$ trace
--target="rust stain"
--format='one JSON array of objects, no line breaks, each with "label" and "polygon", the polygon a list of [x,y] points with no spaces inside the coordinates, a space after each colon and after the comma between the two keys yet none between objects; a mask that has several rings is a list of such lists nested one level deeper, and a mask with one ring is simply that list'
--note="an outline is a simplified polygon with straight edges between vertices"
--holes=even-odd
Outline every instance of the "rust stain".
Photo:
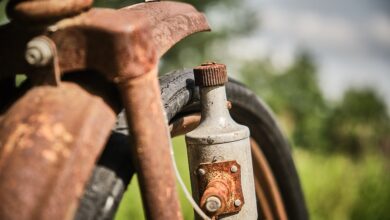
[{"label": "rust stain", "polygon": [[[11,152],[12,152],[16,145],[22,138],[28,129],[27,125],[23,124],[19,124],[16,128],[14,132],[8,137],[7,141],[2,140],[0,148],[1,149],[0,156],[0,171],[5,161],[6,163],[7,158]],[[4,142],[6,143],[3,144],[3,141]]]},{"label": "rust stain", "polygon": [[[198,175],[199,195],[201,206],[212,218],[218,219],[218,216],[239,212],[244,204],[245,203],[242,191],[241,184],[241,168],[239,164],[235,161],[221,161],[223,162],[206,163],[200,164],[198,168],[205,170],[205,175]],[[215,196],[221,199],[222,205],[220,209],[214,213],[208,213],[204,208],[206,201],[210,196]],[[239,206],[234,206],[234,201],[238,199],[242,202]],[[236,172],[232,172],[230,168],[234,166],[237,168]]]}]

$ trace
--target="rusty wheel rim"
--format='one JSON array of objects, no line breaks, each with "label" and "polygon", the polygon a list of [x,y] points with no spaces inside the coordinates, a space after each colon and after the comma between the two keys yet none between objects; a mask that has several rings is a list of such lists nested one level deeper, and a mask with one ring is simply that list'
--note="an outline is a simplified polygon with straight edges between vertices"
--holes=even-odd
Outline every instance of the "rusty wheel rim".
[{"label": "rusty wheel rim", "polygon": [[[274,176],[268,162],[263,153],[259,145],[253,137],[250,138],[252,155],[254,173],[255,181],[255,186],[258,209],[259,213],[264,219],[269,220],[287,220],[287,213],[282,200],[281,194]],[[172,137],[183,135],[197,127],[200,121],[200,113],[195,113],[178,118],[170,124],[170,131]]]},{"label": "rusty wheel rim", "polygon": [[261,212],[264,218],[268,220],[278,219],[283,220],[287,220],[287,215],[286,210],[284,206],[283,201],[274,176],[268,163],[260,147],[255,140],[251,137],[251,146],[252,154],[253,166],[255,177],[255,182],[256,196],[258,200],[258,208]]}]

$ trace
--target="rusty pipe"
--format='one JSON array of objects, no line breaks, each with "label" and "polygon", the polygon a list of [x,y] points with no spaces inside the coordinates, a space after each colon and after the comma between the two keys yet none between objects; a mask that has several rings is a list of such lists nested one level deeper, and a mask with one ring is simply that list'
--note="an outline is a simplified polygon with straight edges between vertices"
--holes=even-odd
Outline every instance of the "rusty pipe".
[{"label": "rusty pipe", "polygon": [[199,113],[195,113],[187,116],[185,116],[174,121],[169,125],[169,129],[172,137],[177,137],[175,136],[183,135],[195,129],[199,124],[201,117]]},{"label": "rusty pipe", "polygon": [[156,68],[153,68],[151,71],[138,77],[125,80],[119,83],[119,86],[126,112],[129,128],[132,135],[134,160],[138,174],[138,179],[140,184],[144,209],[147,219],[168,219],[173,220],[178,219],[182,219],[176,186],[173,166],[171,162],[169,144],[169,138],[161,100]]},{"label": "rusty pipe", "polygon": [[[216,216],[224,211],[229,201],[229,196],[231,193],[229,187],[231,184],[227,183],[227,180],[221,179],[215,179],[210,182],[206,187],[206,189],[203,194],[201,198],[200,203],[201,207],[209,213],[209,215]],[[207,204],[209,203],[209,199],[214,197],[218,199],[220,203],[219,207],[212,211],[208,209]]]}]

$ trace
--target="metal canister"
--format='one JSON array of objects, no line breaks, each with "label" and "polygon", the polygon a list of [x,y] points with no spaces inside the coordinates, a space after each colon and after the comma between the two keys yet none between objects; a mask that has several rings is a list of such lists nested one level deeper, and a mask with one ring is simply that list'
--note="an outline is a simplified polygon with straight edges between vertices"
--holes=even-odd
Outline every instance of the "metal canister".
[{"label": "metal canister", "polygon": [[[217,218],[220,219],[257,219],[257,211],[250,142],[249,138],[250,134],[249,129],[245,126],[238,124],[230,117],[226,95],[225,83],[227,83],[227,75],[226,66],[222,64],[212,63],[206,63],[194,69],[195,79],[195,84],[199,86],[200,90],[201,104],[201,121],[198,127],[192,131],[186,134],[186,139],[192,190],[194,198],[197,202],[206,202],[200,206],[212,217],[214,213],[224,213]],[[220,167],[223,167],[223,163],[229,161],[231,173],[240,172],[240,181],[243,197],[229,198],[222,198],[222,195],[232,196],[232,193],[218,192],[225,189],[216,188],[215,196],[211,193],[217,182],[221,182],[215,174],[209,176],[210,186],[202,187],[200,181],[202,175],[207,175],[208,170],[200,167],[205,164],[213,165],[218,163]],[[225,210],[217,210],[228,207],[232,207],[233,212],[228,212]],[[236,189],[229,189],[229,184],[225,184],[230,192]],[[238,212],[233,207],[240,208]],[[237,164],[237,166],[232,165],[230,164]]]}]

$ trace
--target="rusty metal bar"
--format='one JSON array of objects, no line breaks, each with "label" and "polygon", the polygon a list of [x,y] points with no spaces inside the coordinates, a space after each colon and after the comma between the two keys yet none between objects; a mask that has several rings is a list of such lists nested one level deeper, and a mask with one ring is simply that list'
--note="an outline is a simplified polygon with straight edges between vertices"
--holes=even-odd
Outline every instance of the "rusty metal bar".
[{"label": "rusty metal bar", "polygon": [[133,154],[135,157],[136,168],[138,172],[138,179],[140,184],[145,213],[148,219],[169,219],[171,220],[182,219],[178,197],[173,167],[170,156],[169,139],[166,123],[166,119],[164,115],[161,100],[156,68],[151,71],[139,77],[135,78],[119,83],[119,87],[123,98],[123,103],[125,108],[130,131],[133,137],[131,141],[134,141]]},{"label": "rusty metal bar", "polygon": [[194,114],[191,114],[187,116],[185,116],[174,121],[169,125],[169,129],[172,137],[177,137],[175,136],[183,135],[191,131],[197,127],[199,125],[201,117],[199,112]]}]

